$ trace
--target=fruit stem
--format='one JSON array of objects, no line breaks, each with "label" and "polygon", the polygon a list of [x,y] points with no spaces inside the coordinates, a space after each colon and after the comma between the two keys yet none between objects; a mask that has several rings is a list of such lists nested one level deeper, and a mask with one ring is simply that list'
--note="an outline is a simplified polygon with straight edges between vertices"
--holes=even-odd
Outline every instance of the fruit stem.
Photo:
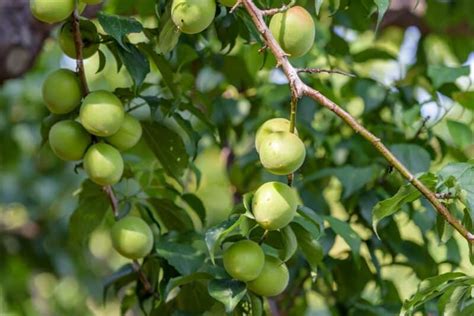
[{"label": "fruit stem", "polygon": [[[298,101],[298,96],[293,93],[292,93],[290,109],[290,133],[295,133],[296,121],[296,117]],[[294,178],[294,173],[288,174],[288,178],[287,182],[290,187],[292,186]]]},{"label": "fruit stem", "polygon": [[89,94],[89,90],[86,77],[84,68],[83,55],[83,43],[81,34],[80,29],[79,14],[77,9],[77,5],[71,17],[72,21],[72,27],[76,52],[76,71],[79,77],[81,84],[83,95],[85,96]]}]

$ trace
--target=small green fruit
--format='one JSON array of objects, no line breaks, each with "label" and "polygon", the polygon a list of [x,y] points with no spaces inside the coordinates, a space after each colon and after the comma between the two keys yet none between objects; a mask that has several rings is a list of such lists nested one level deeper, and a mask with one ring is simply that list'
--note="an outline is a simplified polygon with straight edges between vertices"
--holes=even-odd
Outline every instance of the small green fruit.
[{"label": "small green fruit", "polygon": [[101,90],[90,93],[84,100],[80,110],[80,120],[82,124],[91,134],[102,137],[111,136],[118,132],[123,123],[125,114],[122,103],[115,95],[107,91]]},{"label": "small green fruit", "polygon": [[307,53],[313,45],[315,34],[315,25],[312,17],[307,10],[300,6],[295,6],[282,13],[275,14],[271,19],[269,27],[273,35],[285,52],[291,55],[291,57],[300,57]]},{"label": "small green fruit", "polygon": [[264,138],[261,144],[259,153],[261,162],[264,167],[265,168],[272,173],[278,175],[285,175],[293,173],[300,168],[304,161],[306,153],[304,144],[299,137],[292,133],[288,132],[275,132]]},{"label": "small green fruit", "polygon": [[[89,20],[81,19],[79,24],[80,28],[81,35],[83,43],[83,59],[87,59],[96,53],[99,47],[99,36],[95,24]],[[69,20],[68,22],[64,23],[59,33],[58,41],[62,51],[68,56],[74,59],[78,58],[77,57],[72,24]]]},{"label": "small green fruit", "polygon": [[248,288],[257,295],[269,297],[278,295],[282,293],[288,285],[289,279],[289,272],[286,264],[277,258],[267,255],[265,258],[265,263],[261,273],[258,278],[246,284]]},{"label": "small green fruit", "polygon": [[73,13],[75,4],[75,0],[30,0],[30,8],[32,13],[34,17],[43,22],[53,24],[51,23],[56,23],[66,19]]},{"label": "small green fruit", "polygon": [[47,108],[54,114],[65,114],[74,110],[80,103],[82,96],[81,86],[79,80],[74,72],[66,69],[59,69],[48,75],[42,86],[42,96]]},{"label": "small green fruit", "polygon": [[91,142],[91,136],[78,122],[71,120],[64,120],[66,121],[61,121],[53,125],[49,132],[49,144],[54,153],[60,158],[67,161],[73,161],[82,159],[87,148]]},{"label": "small green fruit", "polygon": [[214,18],[216,10],[216,5],[215,0],[173,0],[171,11],[171,16],[173,21],[180,31],[187,34],[193,34],[198,33],[206,29],[212,22]]},{"label": "small green fruit", "polygon": [[111,144],[121,151],[127,150],[131,148],[138,143],[142,135],[142,128],[140,122],[136,118],[126,113],[123,122],[117,133],[113,134],[113,135],[106,138],[107,142]]},{"label": "small green fruit", "polygon": [[223,259],[224,267],[228,274],[232,276],[235,279],[246,282],[256,279],[260,274],[264,265],[265,256],[261,247],[255,242],[248,240],[244,240],[235,243],[226,250],[223,255]]},{"label": "small green fruit", "polygon": [[286,184],[278,182],[267,182],[259,187],[253,196],[252,205],[252,211],[258,224],[266,230],[276,230],[282,228],[290,223],[295,216],[298,202],[295,192]]},{"label": "small green fruit", "polygon": [[84,157],[84,168],[90,179],[94,182],[102,186],[115,184],[121,179],[124,167],[124,163],[120,152],[112,146],[104,143],[99,143],[90,147],[87,151]]},{"label": "small green fruit", "polygon": [[[258,153],[260,145],[265,138],[272,133],[277,132],[290,132],[290,121],[284,118],[275,118],[266,121],[265,123],[261,125],[257,131],[255,141],[255,146]],[[296,128],[295,130],[295,134],[298,135]]]},{"label": "small green fruit", "polygon": [[115,223],[112,228],[111,232],[111,236],[113,247],[123,256],[130,259],[139,259],[144,257],[152,251],[153,243],[153,235],[152,231],[146,222],[139,217],[129,216]]},{"label": "small green fruit", "polygon": [[229,7],[233,7],[236,4],[237,0],[219,0],[219,2],[225,6]]}]

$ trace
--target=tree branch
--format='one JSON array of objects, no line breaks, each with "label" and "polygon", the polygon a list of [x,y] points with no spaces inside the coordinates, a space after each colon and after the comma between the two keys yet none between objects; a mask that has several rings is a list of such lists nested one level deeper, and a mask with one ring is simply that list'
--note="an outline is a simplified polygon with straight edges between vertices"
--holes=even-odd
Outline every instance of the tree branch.
[{"label": "tree branch", "polygon": [[292,66],[287,57],[287,56],[271,33],[263,18],[264,16],[263,11],[256,7],[252,0],[240,0],[249,14],[268,47],[277,60],[277,66],[280,66],[288,79],[293,96],[299,98],[303,96],[308,96],[320,104],[333,112],[338,116],[357,133],[370,142],[381,155],[406,179],[417,189],[418,189],[433,206],[439,214],[465,238],[469,243],[474,243],[474,235],[465,228],[460,221],[456,219],[436,196],[436,194],[429,189],[406,168],[381,141],[381,140],[370,132],[346,111],[318,91],[305,84],[300,78],[298,74],[298,70]]},{"label": "tree branch", "polygon": [[329,69],[311,68],[296,68],[297,72],[300,73],[318,74],[321,73],[338,74],[350,77],[356,77],[356,75],[339,70],[335,69]]},{"label": "tree branch", "polygon": [[262,15],[267,16],[275,15],[275,14],[284,12],[290,8],[295,4],[296,0],[291,0],[290,3],[282,5],[280,8],[274,8],[265,10],[261,10]]}]

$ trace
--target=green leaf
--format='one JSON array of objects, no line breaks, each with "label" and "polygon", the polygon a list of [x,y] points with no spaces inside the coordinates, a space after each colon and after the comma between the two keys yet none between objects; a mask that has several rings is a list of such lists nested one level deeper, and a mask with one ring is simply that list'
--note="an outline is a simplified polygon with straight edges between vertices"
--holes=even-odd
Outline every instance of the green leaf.
[{"label": "green leaf", "polygon": [[79,202],[78,206],[71,216],[69,223],[69,237],[74,246],[83,246],[90,236],[93,231],[102,224],[110,207],[109,201],[106,195],[103,191],[102,188],[89,180],[83,182],[79,196]]},{"label": "green leaf", "polygon": [[124,36],[130,33],[138,33],[143,30],[143,26],[136,19],[114,15],[110,15],[102,12],[98,12],[98,18],[99,22],[106,33],[110,35],[126,50],[129,48],[124,44],[123,40]]},{"label": "green leaf", "polygon": [[227,220],[218,225],[211,228],[206,232],[205,237],[206,244],[210,255],[211,260],[214,264],[215,253],[226,236],[231,232],[238,227],[245,218],[245,216],[239,215],[233,215]]},{"label": "green leaf", "polygon": [[212,278],[212,275],[208,273],[204,272],[197,272],[188,275],[176,277],[169,280],[164,293],[164,300],[167,300],[169,295],[173,289],[174,290],[177,287],[193,282],[199,280],[207,280]]},{"label": "green leaf", "polygon": [[155,248],[159,256],[163,258],[181,274],[184,275],[189,275],[198,271],[201,266],[203,265],[205,257],[204,253],[203,253],[189,244],[185,244],[169,241],[164,240],[160,240],[156,242]]},{"label": "green leaf", "polygon": [[343,167],[335,169],[334,170],[335,175],[340,181],[344,188],[344,192],[342,198],[345,199],[352,195],[355,192],[364,187],[364,186],[372,180],[375,175],[375,171],[373,167],[367,167],[359,168],[348,165]]},{"label": "green leaf", "polygon": [[168,60],[167,60],[161,55],[157,53],[148,45],[139,45],[139,47],[145,51],[151,58],[151,59],[158,69],[162,76],[164,82],[169,89],[172,94],[174,98],[179,99],[180,95],[179,91],[178,86],[175,81],[175,73],[172,68]]},{"label": "green leaf", "polygon": [[[144,54],[135,46],[129,43],[126,43],[118,48],[118,52],[122,61],[137,87],[141,86],[146,76],[150,71],[150,65],[148,60]],[[126,47],[124,50],[122,46]]]},{"label": "green leaf", "polygon": [[[373,210],[372,221],[373,228],[378,237],[377,224],[384,218],[389,216],[399,211],[404,204],[412,202],[419,198],[421,194],[418,190],[409,183],[407,183],[399,189],[399,191],[393,196],[385,200],[378,202],[375,206]],[[437,181],[437,177],[430,173],[428,173],[423,175],[418,179],[429,188],[434,189]]]},{"label": "green leaf", "polygon": [[186,231],[193,229],[193,223],[190,217],[185,210],[176,205],[173,201],[166,199],[154,198],[147,200],[153,208],[155,213],[168,230]]},{"label": "green leaf", "polygon": [[318,266],[322,261],[324,256],[324,252],[322,247],[320,243],[312,237],[311,233],[309,232],[300,225],[296,223],[292,223],[291,226],[296,236],[298,244],[299,249],[302,251],[303,255],[310,266],[313,272],[316,272]]},{"label": "green leaf", "polygon": [[297,239],[295,234],[291,227],[292,226],[287,225],[287,226],[280,230],[281,234],[282,241],[283,247],[279,252],[279,256],[282,261],[285,262],[287,261],[293,256],[297,249],[298,245]]},{"label": "green leaf", "polygon": [[206,215],[206,211],[204,206],[201,200],[195,194],[187,193],[181,196],[182,199],[196,212],[200,219],[203,224],[205,223]]},{"label": "green leaf", "polygon": [[474,212],[474,164],[470,163],[452,163],[447,165],[439,172],[439,176],[444,180],[446,180],[453,176],[457,183],[460,187],[466,193],[465,196],[461,197],[461,201],[470,209],[471,213]]},{"label": "green leaf", "polygon": [[455,92],[453,95],[453,99],[461,105],[466,108],[472,110],[474,110],[474,91],[465,91],[463,92]]},{"label": "green leaf", "polygon": [[451,120],[447,120],[447,126],[452,139],[454,143],[462,149],[463,149],[467,146],[472,144],[473,142],[473,131],[466,124]]},{"label": "green leaf", "polygon": [[178,134],[164,125],[157,122],[143,122],[143,136],[146,142],[168,175],[172,177],[181,183],[181,177],[183,176],[184,172],[188,165],[189,157],[182,139]]},{"label": "green leaf", "polygon": [[315,7],[316,15],[319,15],[320,9],[323,3],[323,0],[315,0]]},{"label": "green leaf", "polygon": [[209,282],[208,287],[209,294],[215,299],[223,304],[227,313],[231,313],[242,299],[247,292],[245,283],[235,280],[213,280]]},{"label": "green leaf", "polygon": [[96,72],[96,74],[100,72],[105,68],[106,62],[106,57],[102,50],[99,49],[98,51],[99,55],[99,64],[98,68]]},{"label": "green leaf", "polygon": [[469,288],[468,286],[459,286],[453,287],[451,291],[446,291],[440,298],[438,304],[438,308],[440,315],[451,316],[455,316],[459,315],[461,305],[460,302],[462,298],[465,294]]},{"label": "green leaf", "polygon": [[462,76],[468,76],[470,73],[470,67],[468,66],[452,67],[432,65],[428,65],[428,75],[433,83],[433,87],[437,88],[441,87],[444,83],[452,83],[458,78]]},{"label": "green leaf", "polygon": [[181,33],[176,26],[172,19],[168,18],[164,23],[159,35],[157,48],[160,53],[166,54],[172,51],[176,46],[179,40]]},{"label": "green leaf", "polygon": [[378,14],[376,28],[375,32],[379,31],[378,30],[378,28],[384,16],[390,5],[390,0],[374,0],[375,5],[376,5],[378,10]]},{"label": "green leaf", "polygon": [[431,158],[429,153],[423,148],[417,145],[411,144],[397,144],[390,146],[390,149],[395,156],[404,164],[407,169],[414,174],[428,171],[431,163]]},{"label": "green leaf", "polygon": [[317,230],[317,238],[318,238],[323,235],[324,231],[324,219],[313,210],[307,206],[299,205],[297,208],[297,213],[301,215],[304,219],[305,220],[313,223]]},{"label": "green leaf", "polygon": [[378,59],[387,60],[392,59],[396,60],[396,56],[395,56],[389,52],[388,51],[377,48],[369,48],[361,51],[357,53],[352,55],[352,58],[355,62],[360,63],[365,62],[371,60]]},{"label": "green leaf", "polygon": [[126,264],[104,279],[103,284],[103,302],[107,301],[106,300],[107,293],[111,286],[114,286],[116,292],[126,285],[136,280],[136,273],[131,263]]},{"label": "green leaf", "polygon": [[330,216],[326,216],[325,219],[329,224],[331,228],[336,234],[340,236],[344,239],[351,249],[355,263],[359,265],[360,263],[360,247],[362,242],[359,236],[352,228],[349,223],[340,220],[336,218]]}]

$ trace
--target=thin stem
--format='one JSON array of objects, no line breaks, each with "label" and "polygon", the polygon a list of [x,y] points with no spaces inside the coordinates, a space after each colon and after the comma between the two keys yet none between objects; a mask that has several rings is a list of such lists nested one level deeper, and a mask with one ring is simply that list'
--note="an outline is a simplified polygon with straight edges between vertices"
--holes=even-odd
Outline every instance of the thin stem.
[{"label": "thin stem", "polygon": [[[296,117],[298,101],[298,97],[296,95],[292,94],[290,109],[290,133],[295,133],[296,129]],[[294,179],[294,173],[290,173],[287,178],[287,182],[289,186],[292,186]]]},{"label": "thin stem", "polygon": [[381,140],[370,132],[353,117],[343,109],[318,91],[308,86],[300,79],[297,69],[293,67],[289,61],[287,56],[271,33],[263,18],[262,10],[256,7],[252,0],[240,0],[239,3],[242,3],[262,36],[266,44],[277,60],[277,66],[281,66],[283,71],[287,77],[292,91],[292,95],[298,98],[304,95],[309,97],[333,112],[338,116],[357,133],[370,142],[379,153],[406,179],[417,189],[418,189],[433,206],[439,214],[465,238],[469,243],[474,243],[474,235],[465,228],[449,211],[442,202],[440,202],[435,193],[430,190],[405,167],[381,141]]},{"label": "thin stem", "polygon": [[112,186],[108,185],[109,186],[105,186],[102,188],[105,193],[106,193],[108,198],[111,205],[111,207],[115,220],[118,220],[119,214],[119,202],[116,196]]},{"label": "thin stem", "polygon": [[151,284],[144,273],[139,262],[137,260],[133,260],[132,264],[134,269],[137,273],[140,281],[143,285],[145,292],[152,294],[156,297],[157,297],[158,293],[155,293]]},{"label": "thin stem", "polygon": [[262,10],[262,15],[266,16],[270,16],[275,15],[275,14],[284,12],[290,8],[295,4],[296,0],[291,0],[290,3],[282,5],[280,8],[274,8],[266,10]]},{"label": "thin stem", "polygon": [[72,15],[72,27],[73,31],[74,41],[76,52],[76,69],[80,80],[83,93],[84,97],[89,94],[89,90],[87,81],[84,68],[83,55],[83,43],[81,34],[80,29],[79,14],[76,7]]},{"label": "thin stem", "polygon": [[346,72],[336,69],[330,69],[310,68],[296,68],[297,72],[300,73],[318,74],[321,73],[338,74],[350,77],[356,77],[356,75],[351,73]]}]

